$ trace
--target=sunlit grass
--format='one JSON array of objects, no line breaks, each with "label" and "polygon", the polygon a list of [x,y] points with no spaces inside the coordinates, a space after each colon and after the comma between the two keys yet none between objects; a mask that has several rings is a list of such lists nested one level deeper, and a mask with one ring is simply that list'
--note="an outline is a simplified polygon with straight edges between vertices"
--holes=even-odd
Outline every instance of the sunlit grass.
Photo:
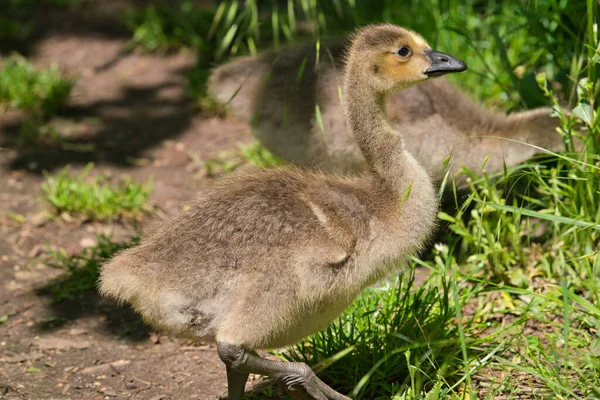
[{"label": "sunlit grass", "polygon": [[46,181],[42,186],[45,201],[51,204],[58,213],[66,213],[90,219],[125,218],[136,217],[152,210],[148,203],[148,198],[152,188],[151,181],[140,184],[129,178],[124,178],[113,182],[101,174],[92,178],[89,174],[94,164],[90,164],[79,175],[73,175],[67,168],[55,175],[46,174]]},{"label": "sunlit grass", "polygon": [[36,68],[24,58],[17,56],[12,56],[5,59],[0,59],[0,107],[9,108],[14,108],[38,114],[44,117],[50,117],[65,106],[73,86],[72,80],[61,74],[56,66],[45,69]]}]

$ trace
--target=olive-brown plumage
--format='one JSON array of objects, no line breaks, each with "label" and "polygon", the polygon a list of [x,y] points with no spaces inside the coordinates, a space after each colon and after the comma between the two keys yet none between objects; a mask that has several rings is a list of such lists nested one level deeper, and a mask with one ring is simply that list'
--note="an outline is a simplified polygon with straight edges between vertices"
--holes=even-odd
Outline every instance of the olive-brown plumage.
[{"label": "olive-brown plumage", "polygon": [[[433,52],[422,38],[415,33],[390,25],[376,25],[358,31],[350,50],[344,87],[344,109],[348,124],[370,168],[368,172],[358,177],[348,178],[296,169],[254,170],[231,176],[193,201],[188,208],[132,249],[125,250],[102,268],[99,288],[103,294],[128,302],[153,326],[183,336],[217,341],[219,354],[227,367],[230,399],[241,399],[248,372],[268,375],[283,381],[293,395],[311,399],[348,399],[324,384],[304,364],[276,362],[257,357],[250,350],[290,345],[325,327],[367,286],[405,266],[408,258],[423,245],[434,226],[437,204],[433,186],[426,172],[404,148],[401,136],[387,124],[384,107],[386,94],[427,79],[430,74],[465,70],[466,65],[450,56]],[[410,48],[410,56],[399,55],[403,47]]]},{"label": "olive-brown plumage", "polygon": [[[214,70],[208,85],[209,93],[225,105],[232,114],[252,124],[253,135],[268,149],[281,158],[299,166],[313,167],[325,171],[343,173],[363,171],[366,166],[363,155],[346,123],[339,96],[339,89],[342,85],[344,61],[348,54],[348,47],[341,39],[322,40],[317,62],[317,51],[314,44],[293,47],[252,56],[241,57]],[[565,149],[562,138],[556,131],[558,120],[550,116],[552,109],[542,108],[508,115],[486,109],[472,100],[444,78],[425,82],[389,96],[387,103],[387,113],[392,127],[402,134],[406,148],[428,172],[436,184],[440,184],[449,170],[451,178],[464,166],[477,173],[486,159],[485,170],[491,173],[502,171],[505,164],[509,167],[517,165],[540,151],[536,148],[512,141],[520,141],[553,151]],[[457,185],[464,185],[464,176],[457,176]],[[447,167],[445,162],[450,155],[450,161]]]}]

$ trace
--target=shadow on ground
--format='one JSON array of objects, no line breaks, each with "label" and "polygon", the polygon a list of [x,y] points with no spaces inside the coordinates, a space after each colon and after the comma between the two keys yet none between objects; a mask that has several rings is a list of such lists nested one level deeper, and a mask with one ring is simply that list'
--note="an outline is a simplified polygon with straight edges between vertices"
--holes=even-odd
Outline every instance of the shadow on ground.
[{"label": "shadow on ground", "polygon": [[[161,98],[161,92],[182,85],[176,81],[166,81],[154,86],[144,87],[126,86],[122,88],[121,96],[117,99],[98,101],[79,108],[70,108],[64,113],[64,117],[74,120],[74,124],[88,125],[93,134],[68,139],[54,146],[12,146],[19,135],[22,121],[18,120],[5,123],[3,133],[0,137],[0,147],[12,148],[16,153],[7,167],[11,169],[27,169],[38,172],[45,170],[50,171],[68,164],[86,164],[90,162],[105,162],[129,167],[148,149],[161,144],[164,140],[177,137],[190,126],[193,114],[190,110],[191,105],[189,99],[184,96],[177,96],[171,99]],[[180,70],[177,74],[185,74],[186,70]]]},{"label": "shadow on ground", "polygon": [[50,298],[49,310],[51,315],[38,326],[41,331],[54,331],[74,320],[90,316],[96,316],[105,318],[103,328],[112,334],[118,336],[124,336],[135,341],[147,340],[150,329],[134,311],[128,306],[119,306],[114,301],[101,298],[96,288],[101,265],[119,251],[137,243],[137,238],[128,243],[113,243],[108,238],[100,236],[98,246],[85,249],[82,254],[71,256],[58,256],[55,262],[51,263],[54,267],[66,270],[66,273],[38,288],[35,292],[38,296]]},{"label": "shadow on ground", "polygon": [[[56,331],[72,321],[85,317],[92,316],[105,318],[102,329],[113,336],[122,337],[138,342],[147,341],[152,329],[145,324],[139,315],[128,306],[119,306],[115,302],[101,298],[97,291],[92,289],[75,298],[59,300],[52,300],[49,306],[51,315],[37,325],[40,332],[49,332]],[[37,296],[53,297],[46,286],[36,291]],[[62,284],[66,280],[56,280],[54,284]]]},{"label": "shadow on ground", "polygon": [[[91,161],[110,163],[123,166],[130,166],[148,149],[158,145],[166,139],[177,137],[189,127],[193,115],[191,100],[181,91],[186,79],[181,77],[188,73],[187,67],[176,66],[169,69],[168,74],[159,82],[155,79],[146,85],[141,78],[134,84],[120,86],[120,80],[124,80],[113,67],[132,54],[128,46],[123,46],[121,50],[101,65],[96,65],[93,74],[102,74],[106,82],[96,80],[93,86],[85,88],[89,99],[62,111],[58,118],[83,128],[82,132],[54,144],[42,143],[38,145],[16,145],[25,116],[19,115],[14,118],[4,118],[0,131],[0,148],[10,149],[13,155],[5,164],[7,169],[26,169],[36,172],[55,169],[68,164],[86,164]],[[130,7],[140,7],[153,2],[149,0],[106,0],[99,2],[88,0],[72,0],[73,5],[58,6],[49,0],[41,5],[32,0],[8,0],[0,5],[0,55],[16,51],[27,56],[33,55],[41,41],[52,38],[73,38],[82,39],[81,46],[88,46],[85,38],[129,40],[132,34],[124,25],[121,17],[124,10]],[[11,35],[1,28],[3,21],[10,21],[28,28],[30,32],[21,42],[8,40]],[[119,86],[118,96],[107,97],[105,92]],[[139,60],[136,56],[127,61],[134,69]],[[68,57],[72,52],[62,50],[63,56]],[[163,73],[150,67],[147,71]],[[87,76],[80,76],[81,81],[88,81]],[[94,92],[102,92],[104,96],[96,96]],[[152,64],[152,58],[143,61]]]},{"label": "shadow on ground", "polygon": [[[35,50],[38,43],[43,40],[56,35],[87,37],[91,36],[111,39],[131,37],[131,33],[120,20],[120,11],[130,7],[140,7],[152,2],[149,0],[105,0],[98,2],[91,0],[54,1],[48,0],[39,2],[32,0],[3,0],[0,5],[0,22],[3,26],[0,30],[0,55],[16,52],[29,57]],[[89,7],[94,7],[94,12],[90,12]]]}]

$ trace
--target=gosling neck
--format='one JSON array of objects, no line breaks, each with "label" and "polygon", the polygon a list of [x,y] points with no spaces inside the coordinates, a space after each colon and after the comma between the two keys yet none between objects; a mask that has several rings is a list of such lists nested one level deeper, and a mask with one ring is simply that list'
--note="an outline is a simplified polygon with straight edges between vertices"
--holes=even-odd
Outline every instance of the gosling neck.
[{"label": "gosling neck", "polygon": [[377,92],[367,85],[348,77],[353,75],[349,70],[344,85],[343,99],[347,122],[350,130],[354,136],[372,174],[388,189],[400,196],[405,189],[408,183],[404,173],[407,153],[405,153],[401,136],[388,124],[385,108],[386,94]]}]

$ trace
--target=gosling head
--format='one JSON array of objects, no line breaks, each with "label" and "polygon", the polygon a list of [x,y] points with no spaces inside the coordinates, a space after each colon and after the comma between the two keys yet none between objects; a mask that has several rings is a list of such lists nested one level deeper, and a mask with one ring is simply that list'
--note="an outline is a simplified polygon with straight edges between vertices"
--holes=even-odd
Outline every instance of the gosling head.
[{"label": "gosling head", "polygon": [[454,72],[466,71],[467,66],[464,62],[444,53],[433,50],[421,36],[412,31],[389,24],[368,26],[357,31],[352,42],[347,61],[347,71],[348,77],[362,80],[362,84],[368,83],[372,89],[378,92],[383,93],[400,90],[427,79]]}]

